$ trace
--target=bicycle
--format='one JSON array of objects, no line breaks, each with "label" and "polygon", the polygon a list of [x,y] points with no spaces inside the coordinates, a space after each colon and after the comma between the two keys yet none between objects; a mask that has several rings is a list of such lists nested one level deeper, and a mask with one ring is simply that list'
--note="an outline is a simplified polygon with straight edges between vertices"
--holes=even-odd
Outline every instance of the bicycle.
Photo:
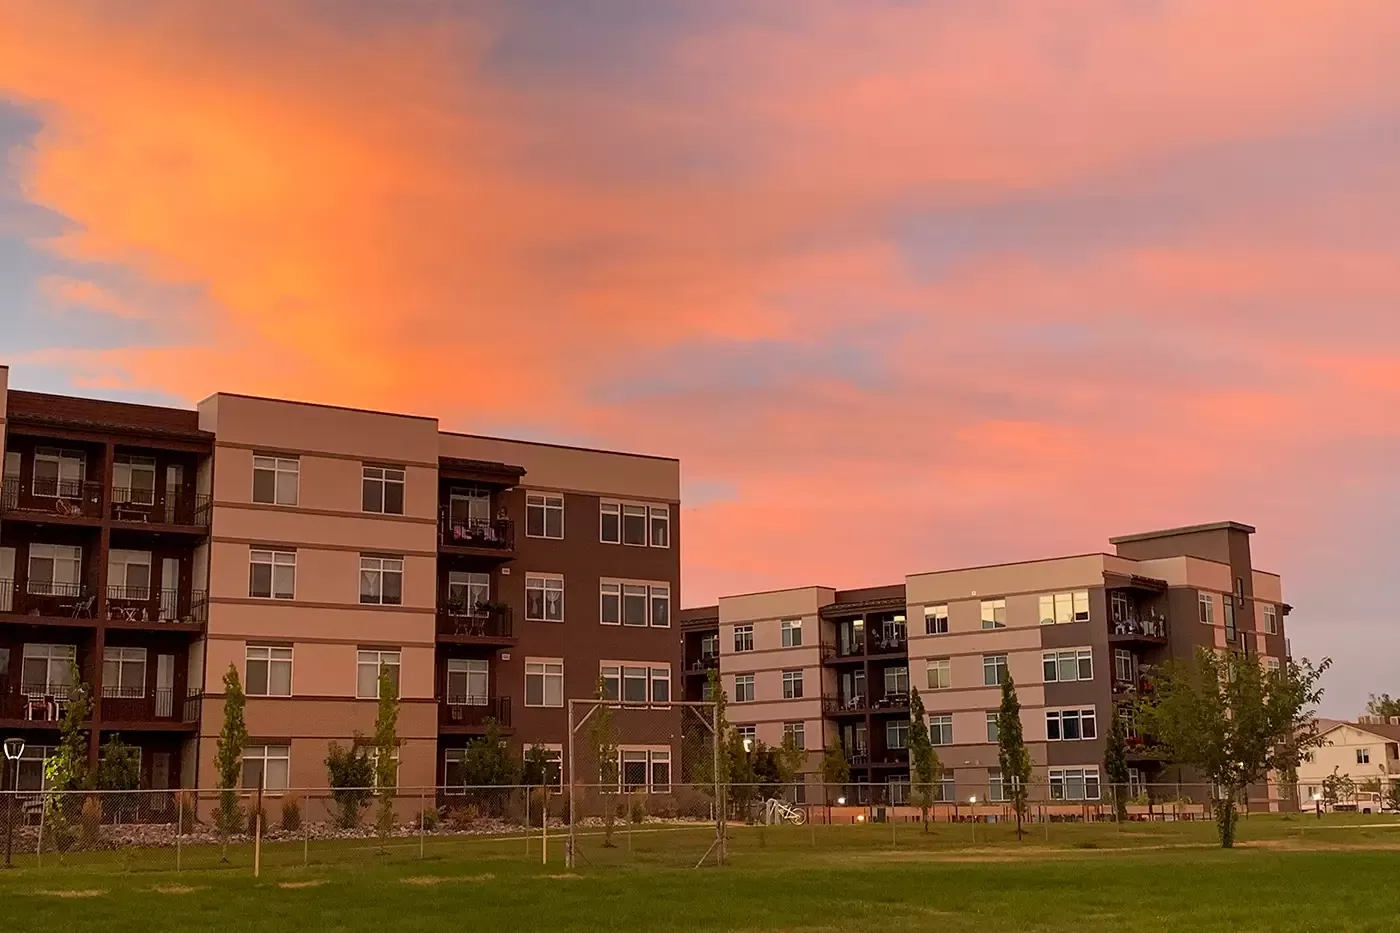
[{"label": "bicycle", "polygon": [[766,799],[763,804],[763,816],[764,822],[770,825],[781,822],[785,822],[800,826],[807,822],[807,814],[805,809],[790,804],[777,797]]}]

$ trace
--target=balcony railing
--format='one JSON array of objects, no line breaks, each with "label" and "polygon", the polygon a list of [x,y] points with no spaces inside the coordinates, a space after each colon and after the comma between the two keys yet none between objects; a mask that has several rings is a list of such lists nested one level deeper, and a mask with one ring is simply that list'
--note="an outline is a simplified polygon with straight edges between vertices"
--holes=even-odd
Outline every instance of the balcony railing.
[{"label": "balcony railing", "polygon": [[459,696],[447,696],[439,701],[440,725],[444,727],[473,728],[485,728],[492,719],[503,728],[509,728],[511,724],[511,705],[509,697]]},{"label": "balcony railing", "polygon": [[697,674],[706,673],[710,670],[718,668],[719,664],[719,659],[717,655],[703,655],[698,658],[692,660],[684,673],[691,674]]},{"label": "balcony railing", "polygon": [[0,719],[22,720],[26,722],[57,724],[65,713],[71,688],[66,685],[34,683],[12,686],[7,680],[0,680]]},{"label": "balcony railing", "polygon": [[448,603],[439,609],[437,620],[438,634],[442,636],[469,638],[504,639],[513,638],[513,612],[510,606],[502,604],[481,603],[470,607],[456,603]]},{"label": "balcony railing", "polygon": [[440,537],[442,546],[507,551],[514,550],[514,526],[512,521],[504,518],[490,519],[471,519],[453,518],[445,508],[440,515]]},{"label": "balcony railing", "polygon": [[148,692],[143,689],[133,691],[120,688],[103,688],[101,716],[104,722],[132,723],[170,721],[184,721],[185,704],[177,701],[174,689],[163,688]]},{"label": "balcony railing", "polygon": [[830,715],[864,713],[870,708],[867,698],[862,695],[855,695],[850,697],[826,696],[822,698],[824,713]]},{"label": "balcony railing", "polygon": [[181,487],[158,495],[152,489],[118,487],[112,489],[112,519],[116,521],[198,527],[207,527],[209,523],[212,500],[209,494],[198,494]]},{"label": "balcony railing", "polygon": [[102,485],[96,482],[43,479],[36,478],[28,485],[23,484],[18,476],[4,477],[0,487],[0,510],[45,513],[66,517],[102,518]]},{"label": "balcony railing", "polygon": [[1142,640],[1146,641],[1163,642],[1168,640],[1168,625],[1165,617],[1124,617],[1111,620],[1109,632],[1111,639],[1121,641]]},{"label": "balcony railing", "polygon": [[95,598],[84,584],[29,580],[22,586],[13,580],[0,579],[0,611],[38,617],[90,619],[94,617]]},{"label": "balcony railing", "polygon": [[159,589],[131,586],[109,586],[107,590],[107,617],[111,622],[130,623],[164,623],[196,626],[204,621],[208,595],[202,590]]}]

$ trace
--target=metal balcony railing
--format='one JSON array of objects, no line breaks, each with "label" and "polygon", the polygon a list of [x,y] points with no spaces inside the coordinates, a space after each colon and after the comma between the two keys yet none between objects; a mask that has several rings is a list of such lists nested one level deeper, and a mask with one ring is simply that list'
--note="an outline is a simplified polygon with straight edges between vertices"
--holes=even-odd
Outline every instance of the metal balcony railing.
[{"label": "metal balcony railing", "polygon": [[504,729],[511,726],[511,703],[509,697],[459,696],[448,696],[439,700],[440,725],[447,727],[484,728],[492,719]]},{"label": "metal balcony railing", "polygon": [[439,635],[452,637],[498,639],[513,638],[513,609],[505,604],[481,603],[471,606],[460,603],[449,602],[440,606],[437,616],[437,630]]},{"label": "metal balcony railing", "polygon": [[209,526],[212,498],[209,494],[196,493],[191,489],[182,486],[165,490],[161,495],[150,489],[121,487],[114,487],[112,491],[112,519],[119,522],[174,525],[201,528]]},{"label": "metal balcony railing", "polygon": [[22,483],[20,477],[8,476],[0,484],[0,510],[45,513],[66,517],[102,518],[102,485],[96,482],[35,478],[28,484]]},{"label": "metal balcony railing", "polygon": [[439,525],[442,546],[509,551],[514,549],[514,523],[509,519],[471,519],[453,518],[447,509],[441,511]]},{"label": "metal balcony railing", "polygon": [[109,621],[123,623],[168,623],[174,625],[197,625],[204,621],[207,593],[202,590],[185,590],[170,588],[155,589],[135,586],[109,586],[107,590],[107,617]]}]

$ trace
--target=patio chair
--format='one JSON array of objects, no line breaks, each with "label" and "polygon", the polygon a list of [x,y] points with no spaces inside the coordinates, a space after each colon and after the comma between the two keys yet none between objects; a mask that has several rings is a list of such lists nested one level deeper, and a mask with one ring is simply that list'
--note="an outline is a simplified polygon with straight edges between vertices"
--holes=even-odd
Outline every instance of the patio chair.
[{"label": "patio chair", "polygon": [[61,605],[62,611],[71,611],[71,618],[93,618],[96,597],[93,595],[73,603]]}]

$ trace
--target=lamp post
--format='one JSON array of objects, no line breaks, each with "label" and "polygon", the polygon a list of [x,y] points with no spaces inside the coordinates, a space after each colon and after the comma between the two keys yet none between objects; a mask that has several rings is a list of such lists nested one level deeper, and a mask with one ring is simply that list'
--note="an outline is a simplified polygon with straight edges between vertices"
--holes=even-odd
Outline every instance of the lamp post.
[{"label": "lamp post", "polygon": [[976,844],[976,827],[977,819],[975,809],[978,798],[974,795],[969,797],[973,843]]},{"label": "lamp post", "polygon": [[1315,793],[1313,796],[1317,818],[1320,820],[1322,816],[1322,809],[1321,805],[1322,797],[1321,793]]},{"label": "lamp post", "polygon": [[17,792],[19,760],[23,753],[25,746],[23,738],[8,738],[3,742],[4,753],[7,763],[13,762],[13,775],[9,792],[7,796],[5,869],[12,868],[13,841],[14,833],[14,803]]}]

